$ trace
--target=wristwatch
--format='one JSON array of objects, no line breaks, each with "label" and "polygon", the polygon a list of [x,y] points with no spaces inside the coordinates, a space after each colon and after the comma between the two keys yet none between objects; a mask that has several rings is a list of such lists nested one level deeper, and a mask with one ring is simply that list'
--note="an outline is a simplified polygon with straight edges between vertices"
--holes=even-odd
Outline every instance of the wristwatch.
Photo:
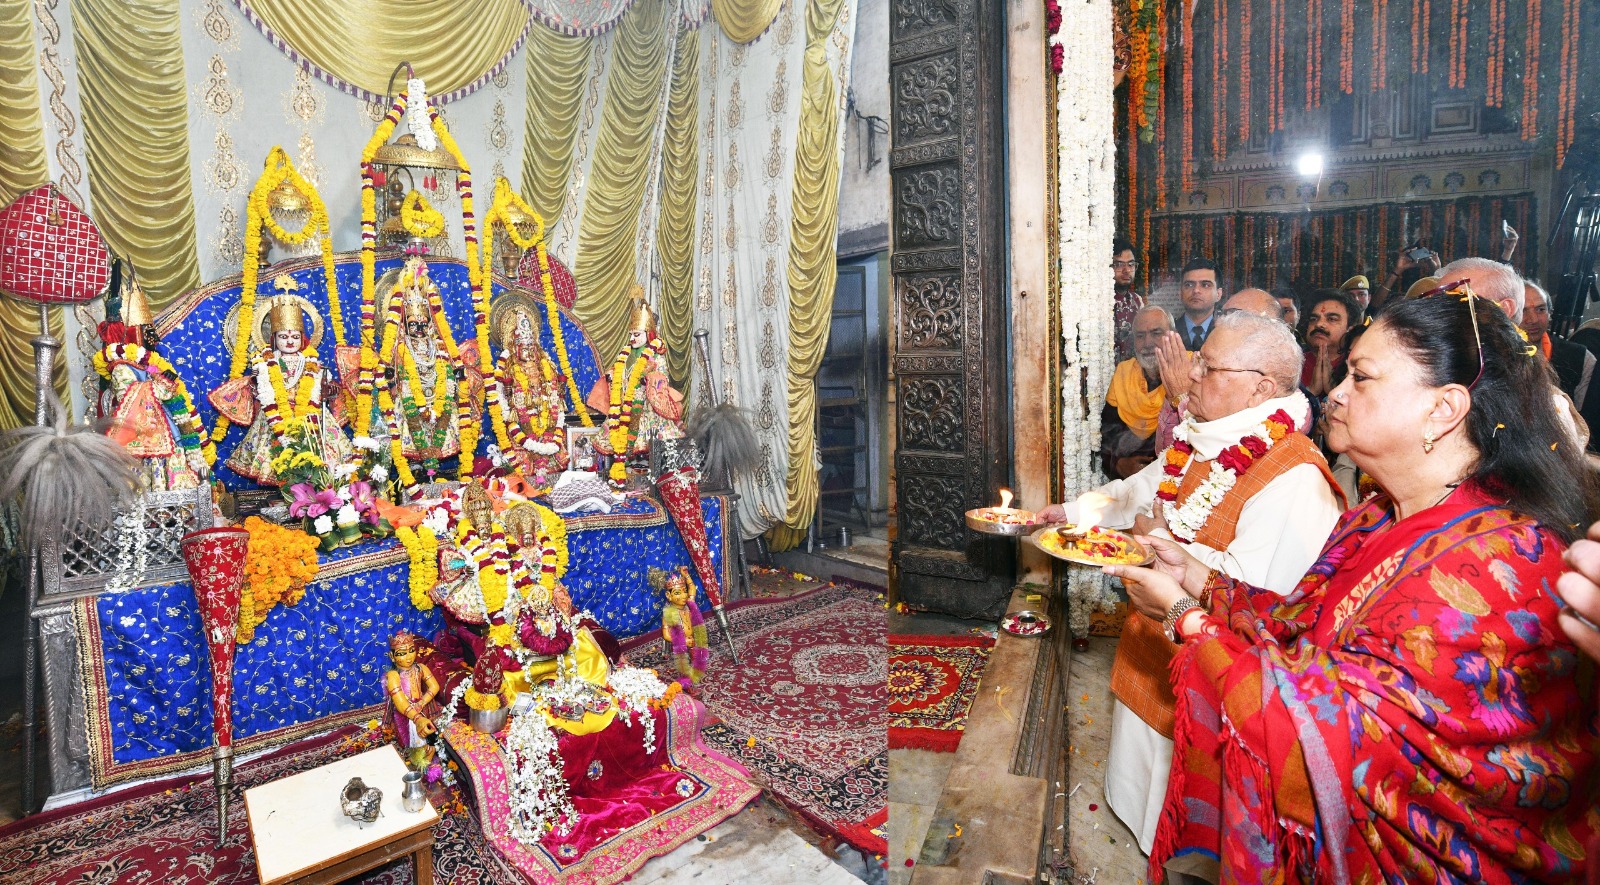
[{"label": "wristwatch", "polygon": [[1169,642],[1178,643],[1178,638],[1176,632],[1176,626],[1183,616],[1191,609],[1200,607],[1199,601],[1192,597],[1185,595],[1175,602],[1166,615],[1162,623],[1162,630],[1164,635]]}]

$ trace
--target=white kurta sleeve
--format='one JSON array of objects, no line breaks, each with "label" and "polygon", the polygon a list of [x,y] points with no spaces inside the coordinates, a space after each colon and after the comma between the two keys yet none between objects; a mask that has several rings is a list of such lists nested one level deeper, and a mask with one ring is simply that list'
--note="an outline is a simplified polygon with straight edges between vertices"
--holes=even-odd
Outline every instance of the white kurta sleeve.
[{"label": "white kurta sleeve", "polygon": [[1237,579],[1285,595],[1292,590],[1316,560],[1342,513],[1321,471],[1313,464],[1301,464],[1281,474],[1245,503],[1239,518],[1234,540],[1223,552],[1195,542],[1186,546],[1190,553],[1207,565]]},{"label": "white kurta sleeve", "polygon": [[[1112,502],[1101,515],[1099,525],[1106,528],[1123,529],[1131,526],[1137,514],[1149,515],[1156,491],[1162,477],[1162,460],[1158,454],[1157,459],[1127,479],[1115,480],[1093,490],[1110,498]],[[1063,507],[1067,520],[1075,524],[1079,521],[1076,500],[1064,502]]]}]

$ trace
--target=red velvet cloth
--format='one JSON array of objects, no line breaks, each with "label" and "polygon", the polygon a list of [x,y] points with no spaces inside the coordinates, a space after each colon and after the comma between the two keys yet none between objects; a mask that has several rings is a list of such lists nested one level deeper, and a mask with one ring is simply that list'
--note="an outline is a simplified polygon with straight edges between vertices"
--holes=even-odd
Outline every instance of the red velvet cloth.
[{"label": "red velvet cloth", "polygon": [[[579,820],[568,836],[548,835],[540,843],[565,864],[579,859],[605,841],[692,796],[705,789],[699,781],[672,766],[667,754],[667,719],[664,711],[651,711],[654,722],[654,752],[646,754],[643,747],[644,727],[636,718],[625,723],[620,715],[602,732],[582,736],[563,733],[558,738],[564,773]],[[678,793],[681,784],[687,792]]]},{"label": "red velvet cloth", "polygon": [[723,604],[721,589],[709,546],[699,492],[697,472],[687,466],[661,476],[657,486],[661,503],[671,516],[681,535],[710,604],[715,609]]},{"label": "red velvet cloth", "polygon": [[180,545],[198,603],[209,654],[213,688],[212,697],[214,731],[218,747],[231,747],[233,679],[233,660],[249,537],[247,530],[231,527],[218,527],[192,532],[183,538]]}]

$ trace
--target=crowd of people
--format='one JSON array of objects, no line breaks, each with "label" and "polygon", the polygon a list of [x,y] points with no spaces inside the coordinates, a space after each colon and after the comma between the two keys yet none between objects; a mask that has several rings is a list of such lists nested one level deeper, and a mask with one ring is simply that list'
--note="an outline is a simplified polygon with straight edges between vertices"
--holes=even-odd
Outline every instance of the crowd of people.
[{"label": "crowd of people", "polygon": [[1110,681],[1115,700],[1106,799],[1151,857],[1151,881],[1307,881],[1550,882],[1575,880],[1600,854],[1600,474],[1589,450],[1600,394],[1591,394],[1600,323],[1585,324],[1569,341],[1551,333],[1549,293],[1502,261],[1475,256],[1443,261],[1422,246],[1405,249],[1381,286],[1359,275],[1305,297],[1244,287],[1230,295],[1216,263],[1196,257],[1181,268],[1177,317],[1136,292],[1137,253],[1119,240],[1113,254],[1119,362],[1106,393],[1101,447],[1109,483],[1042,512],[1045,519],[1129,529],[1158,555],[1151,567],[1109,567],[1131,603]]}]

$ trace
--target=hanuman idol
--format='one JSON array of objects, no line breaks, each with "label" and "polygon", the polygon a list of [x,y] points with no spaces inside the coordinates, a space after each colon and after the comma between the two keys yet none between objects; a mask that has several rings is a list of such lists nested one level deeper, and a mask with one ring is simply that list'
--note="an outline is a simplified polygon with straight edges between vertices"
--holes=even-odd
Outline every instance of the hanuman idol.
[{"label": "hanuman idol", "polygon": [[648,455],[653,440],[683,437],[683,394],[670,385],[665,366],[665,346],[657,334],[655,314],[642,298],[642,289],[636,286],[626,346],[619,351],[608,374],[598,379],[587,399],[587,405],[606,414],[604,431],[597,436],[597,449],[616,458],[611,469],[611,481],[620,484],[626,479],[626,459]]}]

